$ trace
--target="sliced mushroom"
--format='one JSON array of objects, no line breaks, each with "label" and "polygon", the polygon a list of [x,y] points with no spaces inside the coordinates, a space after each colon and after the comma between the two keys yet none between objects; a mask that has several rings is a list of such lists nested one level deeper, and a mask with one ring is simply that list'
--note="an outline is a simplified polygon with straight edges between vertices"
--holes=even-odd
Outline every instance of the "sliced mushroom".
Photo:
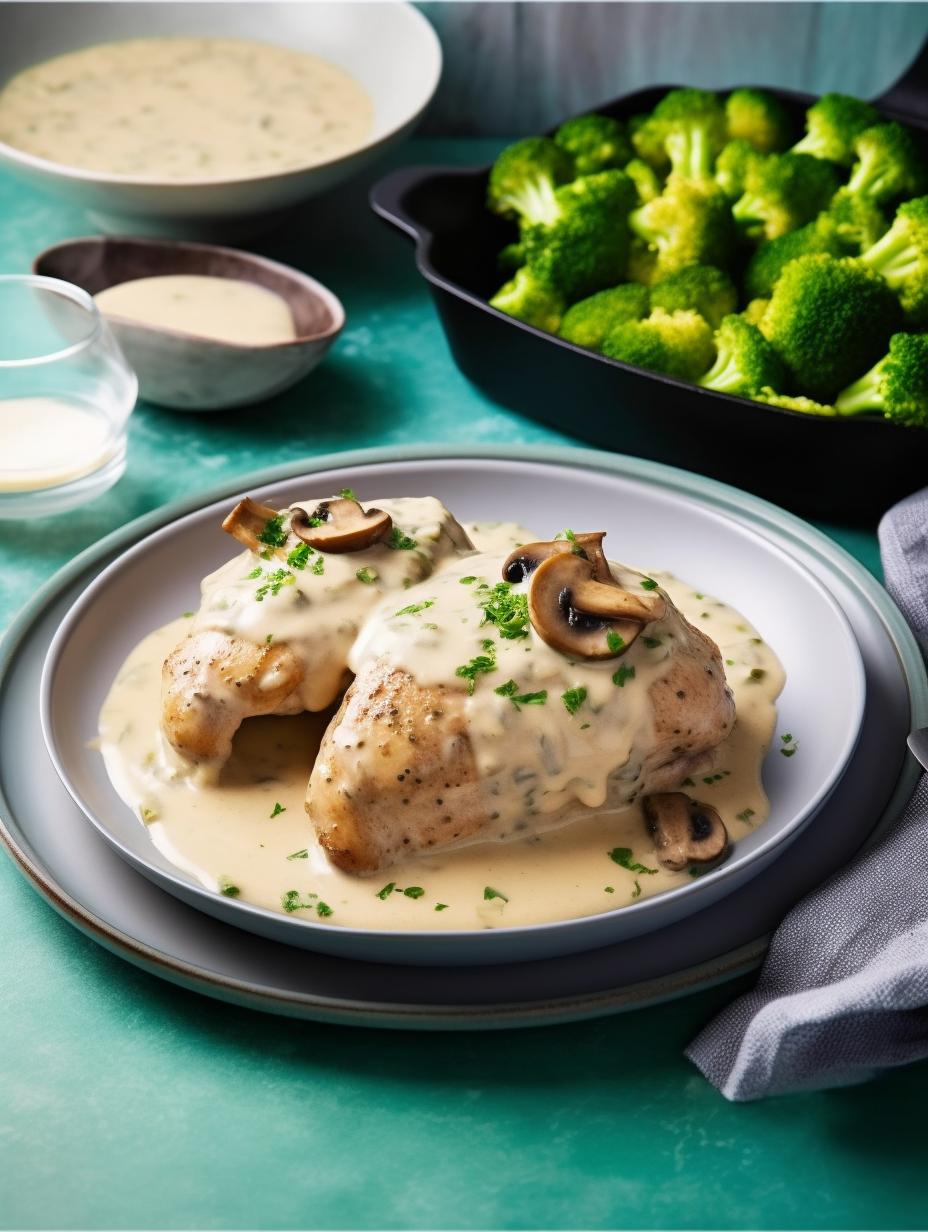
[{"label": "sliced mushroom", "polygon": [[364,510],[357,500],[343,497],[321,501],[310,513],[300,507],[292,507],[290,528],[303,541],[316,550],[339,554],[360,551],[386,539],[392,530],[393,522],[390,515],[378,509]]},{"label": "sliced mushroom", "polygon": [[[249,497],[244,497],[233,509],[222,522],[222,529],[231,535],[252,551],[266,550],[266,546],[259,537],[270,520],[278,516],[278,510],[255,501]],[[285,555],[281,549],[275,549],[275,555]]]},{"label": "sliced mushroom", "polygon": [[678,871],[694,864],[705,865],[721,862],[729,851],[729,838],[727,830],[717,811],[711,806],[695,801],[682,792],[656,794],[645,797],[643,803],[645,817],[648,829],[655,842],[659,862],[668,869]]},{"label": "sliced mushroom", "polygon": [[503,579],[515,584],[522,582],[545,560],[552,556],[569,552],[591,561],[594,566],[593,576],[597,581],[608,583],[613,580],[602,546],[605,531],[576,534],[572,540],[563,539],[525,544],[513,551],[504,563],[502,571]]},{"label": "sliced mushroom", "polygon": [[596,581],[594,561],[569,552],[557,552],[541,562],[532,574],[528,597],[529,614],[534,629],[546,643],[562,653],[593,660],[614,658],[625,652],[639,635],[645,625],[662,617],[667,609],[664,599],[655,593],[640,598],[623,589],[609,574],[609,582]]}]

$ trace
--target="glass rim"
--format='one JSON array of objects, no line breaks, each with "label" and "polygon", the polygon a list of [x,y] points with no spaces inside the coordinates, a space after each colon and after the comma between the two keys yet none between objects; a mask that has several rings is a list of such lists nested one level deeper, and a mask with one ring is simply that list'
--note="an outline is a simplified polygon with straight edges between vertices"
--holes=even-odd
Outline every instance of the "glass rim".
[{"label": "glass rim", "polygon": [[70,300],[85,311],[90,319],[88,333],[78,341],[60,349],[21,359],[5,359],[0,356],[0,369],[24,368],[61,361],[74,356],[95,343],[102,333],[103,318],[91,295],[82,288],[65,280],[32,273],[15,274],[0,274],[0,286],[15,284],[56,293]]}]

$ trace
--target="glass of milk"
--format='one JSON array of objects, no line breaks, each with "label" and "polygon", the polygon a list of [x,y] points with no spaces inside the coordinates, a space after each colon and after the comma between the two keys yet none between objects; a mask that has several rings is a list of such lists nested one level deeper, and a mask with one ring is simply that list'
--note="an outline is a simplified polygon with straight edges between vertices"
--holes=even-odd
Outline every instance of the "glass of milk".
[{"label": "glass of milk", "polygon": [[137,399],[137,380],[92,299],[84,290],[63,281],[36,275],[0,275],[0,517],[30,517],[62,512],[92,499],[114,484],[125,470],[127,420]]}]

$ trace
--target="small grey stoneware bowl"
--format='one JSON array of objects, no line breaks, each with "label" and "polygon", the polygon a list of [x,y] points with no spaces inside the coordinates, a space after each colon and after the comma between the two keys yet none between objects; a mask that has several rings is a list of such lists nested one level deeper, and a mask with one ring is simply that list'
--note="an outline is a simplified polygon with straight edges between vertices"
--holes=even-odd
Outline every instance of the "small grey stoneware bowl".
[{"label": "small grey stoneware bowl", "polygon": [[89,237],[66,241],[45,250],[33,262],[33,272],[73,283],[93,295],[107,288],[132,279],[171,274],[197,274],[248,281],[280,295],[287,303],[293,316],[297,338],[282,343],[251,345],[219,341],[190,333],[150,326],[107,314],[107,322],[138,377],[141,396],[148,401],[177,410],[211,411],[252,404],[285,390],[317,366],[344,325],[345,313],[341,303],[333,293],[308,275],[272,260],[234,249],[186,242],[112,237]]}]

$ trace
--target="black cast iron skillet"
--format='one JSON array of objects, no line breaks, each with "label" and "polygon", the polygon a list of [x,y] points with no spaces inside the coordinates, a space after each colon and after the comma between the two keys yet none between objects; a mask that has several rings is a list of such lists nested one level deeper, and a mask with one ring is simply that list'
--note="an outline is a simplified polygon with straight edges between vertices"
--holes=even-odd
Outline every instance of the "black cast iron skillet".
[{"label": "black cast iron skillet", "polygon": [[[464,374],[496,402],[602,447],[667,462],[728,481],[813,516],[868,522],[901,496],[928,484],[928,431],[898,427],[880,418],[822,419],[711,391],[600,356],[504,315],[486,303],[503,280],[497,265],[498,250],[515,237],[514,228],[484,208],[488,168],[407,167],[384,178],[371,191],[374,212],[415,240],[417,268],[427,280],[455,361]],[[928,133],[928,42],[901,79],[874,103],[886,117],[901,120]],[[622,119],[649,111],[670,86],[656,86],[626,95],[596,110]],[[794,117],[798,139],[811,95],[772,89]]]}]

